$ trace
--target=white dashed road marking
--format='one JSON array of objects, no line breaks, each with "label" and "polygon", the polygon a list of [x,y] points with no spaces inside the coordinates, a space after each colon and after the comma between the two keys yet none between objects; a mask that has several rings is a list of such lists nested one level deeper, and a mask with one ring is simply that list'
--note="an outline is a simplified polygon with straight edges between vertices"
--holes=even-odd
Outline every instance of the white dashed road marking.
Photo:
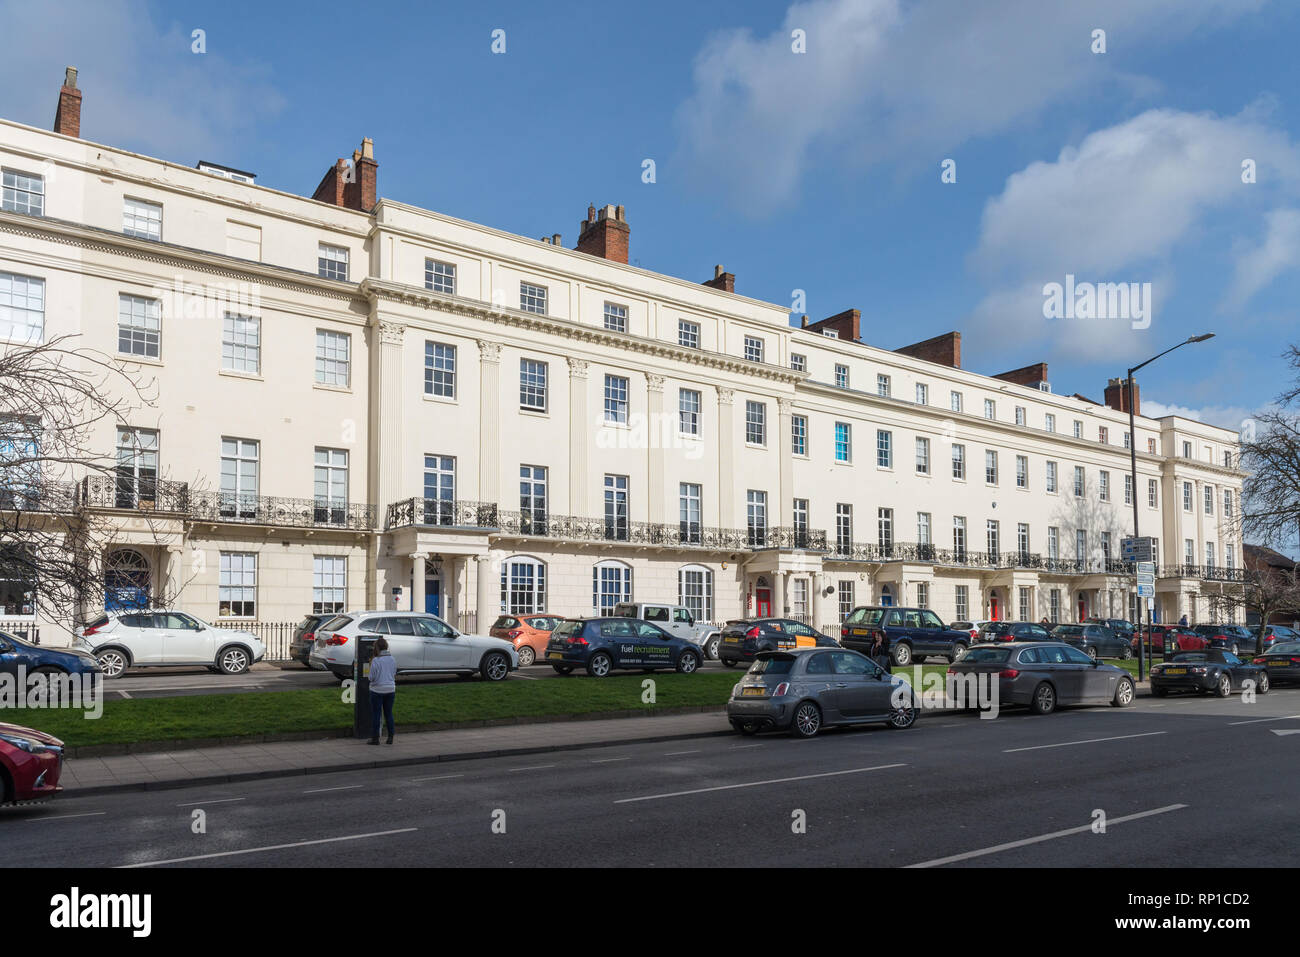
[{"label": "white dashed road marking", "polygon": [[1069,742],[1011,749],[1004,749],[1003,753],[1013,753],[1086,744],[1129,739],[1167,734],[1166,731],[1144,733],[1098,738]]}]

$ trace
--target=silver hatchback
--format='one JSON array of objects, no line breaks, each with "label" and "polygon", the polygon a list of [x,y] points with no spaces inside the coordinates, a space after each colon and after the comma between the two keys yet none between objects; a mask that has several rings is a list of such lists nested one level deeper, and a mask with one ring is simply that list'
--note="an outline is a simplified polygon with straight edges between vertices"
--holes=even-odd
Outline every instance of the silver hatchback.
[{"label": "silver hatchback", "polygon": [[762,730],[788,730],[800,737],[812,737],[825,727],[882,723],[891,728],[906,729],[914,723],[920,711],[909,684],[902,678],[893,676],[864,655],[851,650],[817,647],[759,652],[745,677],[734,687],[726,712],[732,727],[746,735]]}]

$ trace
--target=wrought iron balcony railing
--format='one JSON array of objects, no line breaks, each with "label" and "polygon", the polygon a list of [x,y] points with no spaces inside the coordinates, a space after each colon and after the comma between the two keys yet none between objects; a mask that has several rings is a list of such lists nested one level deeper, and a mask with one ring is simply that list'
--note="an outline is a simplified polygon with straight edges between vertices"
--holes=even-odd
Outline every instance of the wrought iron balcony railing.
[{"label": "wrought iron balcony railing", "polygon": [[373,505],[323,499],[305,499],[212,492],[192,492],[189,496],[189,516],[195,520],[290,527],[326,527],[347,529],[370,530],[375,527],[376,510]]},{"label": "wrought iron balcony railing", "polygon": [[1234,568],[1229,568],[1221,566],[1204,566],[1192,564],[1180,564],[1182,565],[1161,566],[1158,570],[1157,578],[1191,578],[1207,581],[1234,582],[1245,582],[1245,569],[1240,567]]},{"label": "wrought iron balcony railing", "polygon": [[82,478],[79,503],[86,508],[127,510],[139,512],[175,514],[185,514],[189,507],[189,483],[164,480],[138,475],[99,475]]},{"label": "wrought iron balcony railing", "polygon": [[389,529],[416,526],[432,526],[450,528],[494,529],[499,527],[499,510],[495,504],[472,501],[436,499],[416,497],[390,504],[387,509],[385,528]]},{"label": "wrought iron balcony railing", "polygon": [[66,514],[75,511],[78,501],[78,484],[73,482],[51,481],[32,483],[13,482],[0,485],[0,511],[12,511],[57,514]]}]

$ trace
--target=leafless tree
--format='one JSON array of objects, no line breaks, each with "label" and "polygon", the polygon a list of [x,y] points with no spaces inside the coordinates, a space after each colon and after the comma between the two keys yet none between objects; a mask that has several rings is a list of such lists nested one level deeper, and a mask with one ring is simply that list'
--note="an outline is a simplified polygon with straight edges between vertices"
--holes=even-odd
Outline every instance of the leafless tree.
[{"label": "leafless tree", "polygon": [[1229,612],[1239,609],[1259,615],[1254,652],[1261,653],[1264,630],[1273,614],[1290,612],[1300,616],[1300,565],[1293,565],[1288,569],[1263,564],[1245,568],[1242,590],[1226,590],[1210,599],[1212,612],[1227,617]]}]

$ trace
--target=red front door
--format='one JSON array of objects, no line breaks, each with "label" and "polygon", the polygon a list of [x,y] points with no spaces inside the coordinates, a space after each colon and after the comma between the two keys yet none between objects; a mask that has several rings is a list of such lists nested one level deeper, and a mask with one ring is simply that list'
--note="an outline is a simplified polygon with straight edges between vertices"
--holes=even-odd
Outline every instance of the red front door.
[{"label": "red front door", "polygon": [[991,595],[989,600],[990,608],[990,620],[996,621],[1000,620],[999,605],[998,597],[995,594]]},{"label": "red front door", "polygon": [[760,588],[756,590],[756,611],[757,617],[762,618],[771,617],[771,589]]}]

